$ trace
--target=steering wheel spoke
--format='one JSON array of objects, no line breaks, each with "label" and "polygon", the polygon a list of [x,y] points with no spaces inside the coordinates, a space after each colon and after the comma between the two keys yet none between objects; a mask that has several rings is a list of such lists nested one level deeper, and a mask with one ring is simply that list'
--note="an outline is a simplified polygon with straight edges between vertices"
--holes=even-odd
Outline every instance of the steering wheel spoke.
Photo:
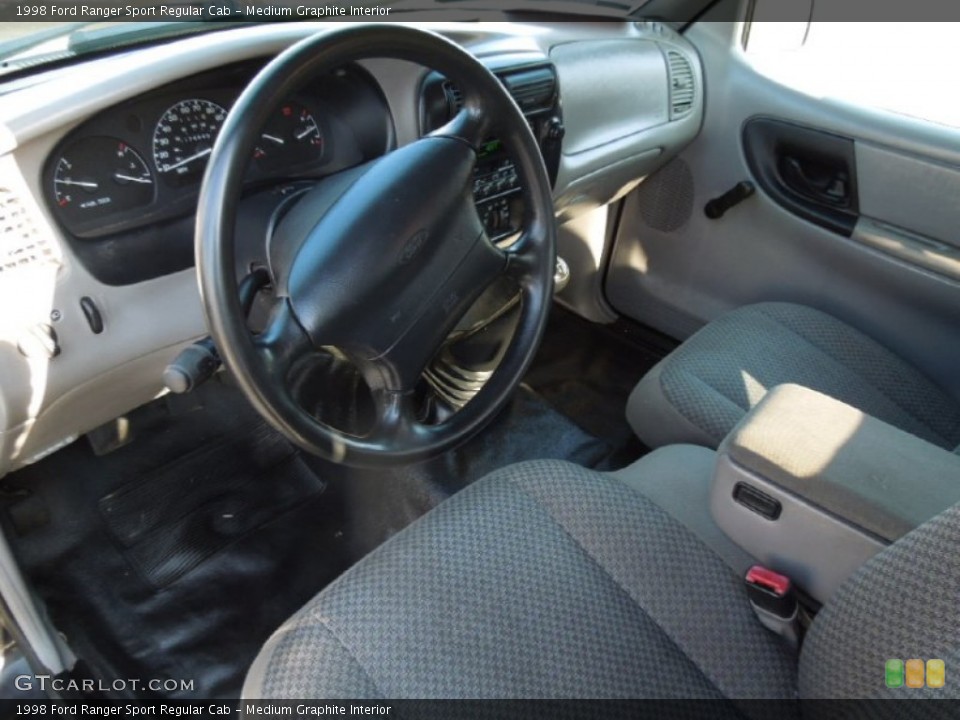
[{"label": "steering wheel spoke", "polygon": [[463,141],[473,148],[477,148],[488,139],[491,131],[490,125],[478,109],[467,104],[447,123],[429,134],[428,137],[453,138]]},{"label": "steering wheel spoke", "polygon": [[290,372],[296,363],[308,353],[314,351],[315,347],[294,316],[288,302],[285,301],[274,310],[266,329],[254,338],[254,348],[269,377],[280,386],[286,388]]},{"label": "steering wheel spoke", "polygon": [[541,241],[537,234],[537,227],[529,227],[523,231],[520,237],[508,247],[502,250],[505,260],[504,271],[506,275],[522,285],[526,279],[537,275],[542,272]]},{"label": "steering wheel spoke", "polygon": [[400,392],[389,390],[381,390],[373,393],[373,399],[376,412],[376,419],[373,427],[367,436],[366,441],[373,446],[398,451],[409,446],[425,429],[416,416],[417,410],[412,392]]}]

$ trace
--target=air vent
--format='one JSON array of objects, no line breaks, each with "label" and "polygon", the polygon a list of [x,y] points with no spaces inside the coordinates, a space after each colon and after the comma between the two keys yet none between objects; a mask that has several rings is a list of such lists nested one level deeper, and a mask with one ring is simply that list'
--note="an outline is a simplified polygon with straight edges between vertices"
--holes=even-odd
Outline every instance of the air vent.
[{"label": "air vent", "polygon": [[554,105],[557,86],[557,81],[555,73],[552,67],[540,67],[502,75],[501,80],[525,115],[552,109]]},{"label": "air vent", "polygon": [[692,110],[695,93],[693,71],[689,61],[685,56],[678,52],[670,50],[667,54],[669,69],[671,120],[687,115]]},{"label": "air vent", "polygon": [[[500,75],[500,80],[525,114],[530,115],[554,108],[558,80],[552,67],[545,66]],[[455,115],[463,106],[463,96],[459,88],[449,81],[443,81],[443,90],[450,116]]]},{"label": "air vent", "polygon": [[453,116],[463,108],[463,95],[459,88],[449,81],[444,81],[443,86],[443,91],[446,98],[450,116]]},{"label": "air vent", "polygon": [[27,212],[17,195],[10,190],[0,187],[0,278],[11,272],[44,263],[55,262],[55,257],[49,242],[42,236],[33,220]]}]

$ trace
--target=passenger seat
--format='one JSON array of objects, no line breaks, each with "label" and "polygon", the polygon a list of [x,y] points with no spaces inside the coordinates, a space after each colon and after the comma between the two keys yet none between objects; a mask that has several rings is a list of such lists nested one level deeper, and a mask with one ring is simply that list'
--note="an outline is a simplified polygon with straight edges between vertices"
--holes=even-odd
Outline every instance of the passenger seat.
[{"label": "passenger seat", "polygon": [[948,450],[960,452],[960,402],[912,366],[864,334],[828,314],[802,305],[770,302],[742,307],[709,323],[658,364],[641,380],[628,399],[627,418],[640,439],[651,448],[678,443],[689,443],[714,448],[752,407],[774,386],[792,382],[834,397],[894,426]]}]

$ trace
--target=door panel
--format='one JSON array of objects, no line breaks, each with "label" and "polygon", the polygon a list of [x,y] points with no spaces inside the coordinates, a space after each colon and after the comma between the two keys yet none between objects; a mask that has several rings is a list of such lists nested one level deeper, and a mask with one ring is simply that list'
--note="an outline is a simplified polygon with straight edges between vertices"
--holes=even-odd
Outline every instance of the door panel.
[{"label": "door panel", "polygon": [[[960,222],[960,130],[807,95],[758,74],[739,49],[740,27],[733,23],[703,22],[692,26],[686,36],[700,52],[705,74],[706,107],[702,134],[669,166],[646,180],[625,202],[607,276],[606,295],[613,308],[681,340],[728,309],[763,300],[795,301],[824,310],[856,326],[918,366],[953,394],[960,397]],[[745,181],[756,184],[757,191],[713,221],[704,212],[705,205]],[[680,223],[660,224],[664,203],[692,195],[693,203]]]}]

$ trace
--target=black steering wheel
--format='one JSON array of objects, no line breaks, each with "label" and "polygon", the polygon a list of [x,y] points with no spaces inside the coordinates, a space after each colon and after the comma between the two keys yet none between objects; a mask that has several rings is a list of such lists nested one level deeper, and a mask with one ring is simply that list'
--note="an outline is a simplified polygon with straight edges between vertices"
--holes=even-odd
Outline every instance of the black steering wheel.
[{"label": "black steering wheel", "polygon": [[[549,182],[539,148],[521,111],[495,76],[463,48],[432,32],[396,25],[369,25],[335,29],[307,39],[288,49],[264,68],[240,96],[221,129],[202,184],[196,230],[196,256],[200,287],[210,333],[221,356],[249,400],[264,418],[302,449],[336,462],[364,465],[412,462],[446,451],[480,430],[508,400],[528,368],[542,336],[552,295],[556,232]],[[276,227],[268,246],[269,272],[279,302],[263,333],[252,335],[239,301],[234,232],[245,172],[261,131],[273,109],[311,78],[364,58],[390,58],[413,62],[439,71],[463,91],[463,107],[446,126],[357,170],[341,173],[306,193]],[[521,295],[517,327],[496,371],[478,394],[461,409],[434,425],[418,420],[412,393],[424,370],[454,327],[484,290],[504,272],[517,281]],[[289,378],[291,367],[303,354],[334,346],[357,366],[373,395],[377,420],[364,436],[352,435],[320,422],[296,401]],[[518,241],[504,251],[490,241],[477,214],[471,190],[477,147],[494,136],[505,143],[516,165],[525,204],[524,228]]]}]

